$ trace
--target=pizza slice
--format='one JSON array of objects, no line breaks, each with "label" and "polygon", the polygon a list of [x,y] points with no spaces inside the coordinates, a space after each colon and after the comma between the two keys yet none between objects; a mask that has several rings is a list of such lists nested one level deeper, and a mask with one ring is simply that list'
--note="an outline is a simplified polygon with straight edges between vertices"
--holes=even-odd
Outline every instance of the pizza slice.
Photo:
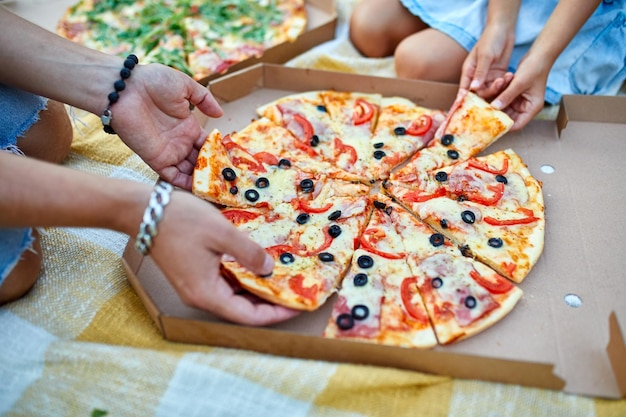
[{"label": "pizza slice", "polygon": [[355,249],[354,243],[365,225],[371,209],[371,200],[366,193],[354,196],[339,195],[348,190],[337,193],[333,186],[327,186],[312,203],[305,206],[297,204],[281,204],[272,209],[225,209],[222,213],[240,229],[249,233],[250,238],[264,247],[275,259],[275,267],[271,276],[259,277],[243,267],[234,260],[226,257],[222,260],[222,268],[225,275],[237,281],[244,289],[266,300],[295,309],[310,311],[318,309],[336,289],[347,269]]},{"label": "pizza slice", "polygon": [[509,131],[513,124],[513,120],[505,113],[496,109],[473,92],[461,89],[454,103],[448,112],[446,120],[440,125],[428,147],[416,153],[406,165],[392,174],[390,178],[399,181],[409,181],[417,177],[422,173],[457,163],[475,156]]},{"label": "pizza slice", "polygon": [[[370,182],[371,176],[367,171],[367,161],[372,148],[364,143],[365,139],[353,140],[361,136],[351,136],[347,139],[339,124],[333,122],[325,97],[329,93],[325,91],[310,91],[302,93],[297,93],[283,97],[259,107],[256,112],[262,116],[268,118],[291,132],[299,141],[298,146],[313,158],[324,161],[333,168],[333,172],[326,172],[329,177],[353,181]],[[368,131],[367,138],[372,135]]]},{"label": "pizza slice", "polygon": [[539,213],[544,211],[544,205],[541,183],[532,176],[527,166],[513,150],[507,149],[484,156],[472,158],[423,173],[412,181],[388,181],[383,186],[390,189],[392,184],[407,188],[411,191],[402,195],[404,200],[415,203],[423,202],[436,197],[444,197],[461,201],[470,201],[481,205],[488,206],[510,211],[516,211],[522,208]]},{"label": "pizza slice", "polygon": [[512,211],[470,201],[460,201],[445,197],[435,197],[417,202],[409,189],[389,184],[386,191],[417,216],[435,230],[449,238],[468,256],[474,257],[489,266],[502,275],[518,283],[526,277],[538,260],[543,250],[545,230],[545,218],[543,208],[534,210],[522,206]]},{"label": "pizza slice", "polygon": [[289,202],[297,198],[308,200],[319,193],[323,180],[323,176],[315,176],[293,168],[288,160],[280,160],[276,163],[264,154],[253,154],[231,140],[230,135],[223,136],[218,130],[213,130],[207,137],[199,152],[192,179],[192,192],[203,199],[220,205],[234,207],[272,207],[280,203]]},{"label": "pizza slice", "polygon": [[445,114],[443,112],[422,107],[405,98],[399,97],[383,97],[380,101],[380,113],[373,134],[371,144],[372,162],[370,169],[373,178],[380,180],[387,179],[392,169],[404,162],[416,152],[426,146],[433,138],[436,130],[445,118]]},{"label": "pizza slice", "polygon": [[386,203],[390,199],[379,194],[374,201],[374,209],[370,220],[359,240],[360,248],[355,252],[350,270],[342,282],[332,313],[324,333],[325,338],[349,339],[396,346],[426,348],[431,348],[437,343],[424,306],[418,292],[415,278],[406,260],[408,255],[401,236],[397,231],[391,206]]},{"label": "pizza slice", "polygon": [[462,251],[442,234],[437,232],[416,218],[399,205],[387,202],[387,206],[405,247],[407,258],[412,274],[412,280],[416,285],[440,344],[448,344],[479,333],[504,318],[513,308],[522,296],[522,291],[509,282],[506,278],[476,260],[466,257]]}]

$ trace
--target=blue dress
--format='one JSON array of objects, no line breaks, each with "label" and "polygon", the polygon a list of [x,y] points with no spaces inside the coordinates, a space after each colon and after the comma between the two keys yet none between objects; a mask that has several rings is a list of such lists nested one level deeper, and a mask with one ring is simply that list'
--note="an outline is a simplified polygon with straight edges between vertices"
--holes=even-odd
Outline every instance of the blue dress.
[{"label": "blue dress", "polygon": [[[606,95],[615,95],[626,79],[626,11],[625,0],[604,0],[561,54],[555,62],[548,77],[545,101],[551,104],[558,103],[563,94]],[[417,16],[431,27],[444,33],[456,40],[467,51],[471,50],[482,33],[486,20],[488,0],[440,0],[436,1],[418,0],[401,0],[402,4],[413,14]],[[514,73],[522,57],[526,54],[556,6],[559,0],[522,0],[516,30],[516,41],[509,68]]]}]

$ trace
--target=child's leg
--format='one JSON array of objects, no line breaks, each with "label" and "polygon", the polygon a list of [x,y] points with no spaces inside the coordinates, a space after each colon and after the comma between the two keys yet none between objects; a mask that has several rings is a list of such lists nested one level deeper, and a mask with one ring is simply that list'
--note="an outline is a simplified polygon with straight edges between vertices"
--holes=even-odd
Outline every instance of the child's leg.
[{"label": "child's leg", "polygon": [[468,53],[460,44],[447,35],[434,29],[429,28],[413,34],[402,41],[395,50],[395,65],[397,76],[401,78],[417,79],[443,82],[458,83],[460,78],[462,65]]},{"label": "child's leg", "polygon": [[[11,252],[13,259],[0,259],[0,274],[5,275],[0,277],[0,305],[18,299],[29,291],[39,277],[42,259],[41,247],[37,231],[33,229],[0,229],[0,243],[7,244],[9,239],[3,239],[3,237],[12,237],[12,247],[3,248],[6,256]],[[12,149],[16,147],[27,156],[55,163],[61,162],[69,152],[73,135],[72,126],[64,105],[58,102],[48,101],[46,109],[39,111],[38,118],[21,137],[13,139],[13,144],[9,139],[7,149]],[[29,236],[34,239],[30,242]],[[15,266],[9,269],[16,262]]]},{"label": "child's leg", "polygon": [[406,37],[427,27],[420,19],[412,14],[397,0],[361,0],[355,7],[350,18],[350,38],[354,46],[364,55],[368,57],[379,58],[393,55],[397,45]]}]

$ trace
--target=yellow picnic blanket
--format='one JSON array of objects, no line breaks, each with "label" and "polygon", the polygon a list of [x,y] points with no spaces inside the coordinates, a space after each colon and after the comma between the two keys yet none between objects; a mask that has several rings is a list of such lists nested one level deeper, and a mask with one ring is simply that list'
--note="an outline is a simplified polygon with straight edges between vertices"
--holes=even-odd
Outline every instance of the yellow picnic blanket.
[{"label": "yellow picnic blanket", "polygon": [[[164,340],[128,282],[120,260],[129,236],[105,230],[49,228],[43,232],[43,272],[34,289],[24,298],[0,309],[0,416],[208,416],[266,417],[323,416],[352,417],[535,416],[626,417],[626,401],[610,401],[569,395],[558,392],[508,385],[450,378],[394,369],[285,358],[242,350],[172,343]],[[76,111],[73,150],[64,163],[68,167],[101,175],[152,183],[157,176],[118,139],[103,133],[98,117]],[[340,0],[338,4],[339,20],[338,39],[292,60],[289,65],[393,76],[393,65],[391,59],[371,60],[360,58],[345,37],[345,22],[354,1]]]}]

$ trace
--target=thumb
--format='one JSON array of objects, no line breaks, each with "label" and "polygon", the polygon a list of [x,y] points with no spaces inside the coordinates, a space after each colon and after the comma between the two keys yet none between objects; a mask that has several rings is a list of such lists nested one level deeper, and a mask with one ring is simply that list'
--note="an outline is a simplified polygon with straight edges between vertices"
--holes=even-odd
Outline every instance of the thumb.
[{"label": "thumb", "polygon": [[189,95],[189,102],[200,110],[201,112],[210,117],[216,118],[223,115],[223,110],[215,98],[210,92],[208,88],[203,86],[199,83],[188,77],[187,81],[187,85],[190,92]]},{"label": "thumb", "polygon": [[228,220],[224,219],[232,228],[231,233],[225,233],[220,241],[224,243],[223,247],[219,248],[221,252],[231,256],[243,266],[252,272],[260,276],[266,276],[271,275],[274,267],[274,259],[260,245],[255,242],[246,234],[235,228]]},{"label": "thumb", "polygon": [[490,103],[493,107],[499,110],[502,110],[509,106],[522,92],[521,87],[513,81]]},{"label": "thumb", "polygon": [[490,68],[492,62],[489,56],[477,54],[475,68],[471,82],[469,85],[469,90],[477,90],[481,88],[484,84]]}]

